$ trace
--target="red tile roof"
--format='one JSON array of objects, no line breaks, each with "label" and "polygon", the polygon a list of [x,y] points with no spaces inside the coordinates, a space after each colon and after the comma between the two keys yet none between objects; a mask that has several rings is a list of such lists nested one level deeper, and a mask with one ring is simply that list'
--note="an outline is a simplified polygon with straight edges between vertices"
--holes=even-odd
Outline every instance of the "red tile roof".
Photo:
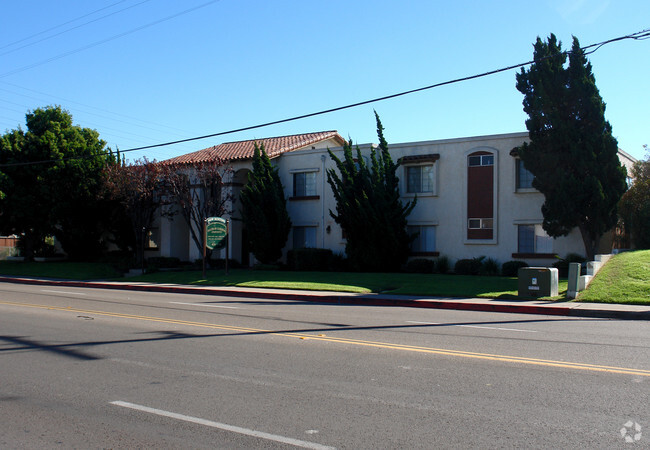
[{"label": "red tile roof", "polygon": [[339,145],[343,145],[345,141],[336,131],[327,131],[323,132],[318,132],[269,138],[257,139],[225,143],[183,155],[163,161],[166,164],[189,164],[208,161],[220,158],[229,161],[252,159],[254,155],[254,144],[263,144],[268,157],[273,158],[285,153],[318,143],[324,140],[333,138]]}]

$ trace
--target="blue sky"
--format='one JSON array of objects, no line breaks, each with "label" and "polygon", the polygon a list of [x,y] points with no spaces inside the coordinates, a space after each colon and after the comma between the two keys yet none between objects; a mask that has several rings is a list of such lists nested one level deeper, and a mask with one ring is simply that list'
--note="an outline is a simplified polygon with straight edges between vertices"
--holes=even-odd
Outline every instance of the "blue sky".
[{"label": "blue sky", "polygon": [[[437,1],[331,0],[327,1],[195,0],[26,0],[4,2],[0,19],[0,132],[23,125],[26,111],[57,103],[72,113],[76,124],[96,129],[111,148],[126,149],[226,131],[336,107],[509,66],[532,59],[532,45],[537,36],[546,37],[553,31],[568,49],[574,34],[583,46],[650,28],[650,1],[642,0]],[[359,143],[376,142],[373,108],[380,114],[388,143],[407,142],[525,131],[522,96],[515,88],[515,70],[330,114],[194,142],[129,153],[130,160],[143,156],[160,160],[224,142],[333,129]],[[619,147],[637,158],[644,157],[643,144],[650,144],[649,130],[650,118],[650,41],[624,41],[608,44],[589,56]]]}]

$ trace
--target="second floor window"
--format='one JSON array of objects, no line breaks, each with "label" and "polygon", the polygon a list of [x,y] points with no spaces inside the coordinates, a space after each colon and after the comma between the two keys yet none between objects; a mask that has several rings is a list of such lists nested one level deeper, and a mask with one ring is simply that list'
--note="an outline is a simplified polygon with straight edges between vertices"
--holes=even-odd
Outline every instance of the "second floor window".
[{"label": "second floor window", "polygon": [[293,174],[293,197],[306,197],[313,196],[317,195],[316,190],[316,172],[299,172]]},{"label": "second floor window", "polygon": [[522,160],[517,158],[517,175],[516,173],[517,181],[517,189],[522,189],[533,188],[532,184],[534,177],[532,173],[526,169]]},{"label": "second floor window", "polygon": [[434,189],[434,178],[433,165],[423,165],[419,166],[410,166],[406,168],[407,176],[407,193],[432,193]]}]

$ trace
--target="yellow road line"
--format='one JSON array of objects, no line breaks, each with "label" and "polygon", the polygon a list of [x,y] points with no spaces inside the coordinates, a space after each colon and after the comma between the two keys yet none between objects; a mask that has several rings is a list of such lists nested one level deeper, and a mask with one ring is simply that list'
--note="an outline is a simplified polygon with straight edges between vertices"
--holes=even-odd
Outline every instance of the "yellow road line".
[{"label": "yellow road line", "polygon": [[121,313],[80,309],[69,307],[60,307],[47,305],[27,304],[14,302],[0,301],[0,304],[41,309],[79,313],[171,324],[249,333],[268,334],[272,335],[345,344],[395,350],[488,360],[553,367],[567,368],[572,369],[633,375],[650,377],[650,370],[626,368],[622,367],[590,364],[513,356],[426,347],[335,337],[330,337],[323,335],[313,335],[295,332],[280,332],[269,330],[181,320]]}]

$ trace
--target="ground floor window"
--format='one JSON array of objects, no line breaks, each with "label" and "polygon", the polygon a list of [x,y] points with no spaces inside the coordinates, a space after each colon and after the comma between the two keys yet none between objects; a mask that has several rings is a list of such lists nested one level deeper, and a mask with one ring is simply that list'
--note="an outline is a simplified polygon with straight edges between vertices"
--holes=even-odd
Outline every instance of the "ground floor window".
[{"label": "ground floor window", "polygon": [[408,226],[407,230],[410,235],[417,234],[411,245],[411,254],[428,254],[436,252],[436,227],[431,225],[419,225],[417,226]]},{"label": "ground floor window", "polygon": [[530,224],[528,225],[518,225],[518,253],[531,254],[549,254],[553,253],[553,240],[543,229],[541,224]]},{"label": "ground floor window", "polygon": [[317,226],[297,226],[293,228],[293,249],[306,248],[316,248],[316,236]]}]

